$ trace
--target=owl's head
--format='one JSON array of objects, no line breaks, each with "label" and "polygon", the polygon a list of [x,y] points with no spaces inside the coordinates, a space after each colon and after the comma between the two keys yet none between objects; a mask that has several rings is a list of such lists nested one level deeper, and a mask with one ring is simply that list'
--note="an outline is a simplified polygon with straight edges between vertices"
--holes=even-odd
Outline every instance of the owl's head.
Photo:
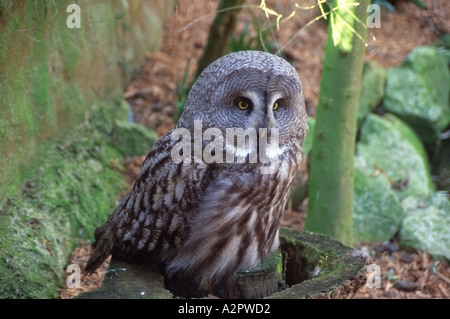
[{"label": "owl's head", "polygon": [[217,60],[207,67],[200,75],[190,91],[183,113],[178,125],[192,130],[194,120],[201,120],[203,130],[213,127],[220,129],[224,135],[227,128],[240,128],[244,130],[252,127],[257,131],[261,128],[271,129],[276,127],[279,131],[279,146],[291,139],[296,139],[302,141],[306,132],[306,114],[301,82],[296,71],[290,64],[280,57],[268,53],[257,51],[244,51],[231,53]]}]

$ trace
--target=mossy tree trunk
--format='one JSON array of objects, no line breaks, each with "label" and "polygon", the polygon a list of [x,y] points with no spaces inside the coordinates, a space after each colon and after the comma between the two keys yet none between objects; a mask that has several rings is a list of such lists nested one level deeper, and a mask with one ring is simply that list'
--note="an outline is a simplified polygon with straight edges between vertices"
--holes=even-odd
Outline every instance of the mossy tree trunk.
[{"label": "mossy tree trunk", "polygon": [[353,206],[353,162],[356,132],[357,127],[356,123],[361,83],[367,29],[366,25],[368,0],[360,0],[357,7],[349,5],[354,0],[333,0],[333,8],[339,8],[331,12],[325,59],[322,74],[319,103],[316,114],[316,123],[310,160],[308,213],[305,223],[305,230],[326,234],[351,246],[353,242],[352,234],[353,222],[352,218]]},{"label": "mossy tree trunk", "polygon": [[[141,265],[133,264],[113,258],[100,290],[81,293],[76,299],[145,299],[182,297],[197,298],[256,299],[264,297],[271,299],[350,298],[358,289],[366,284],[367,280],[365,274],[366,270],[364,266],[367,261],[365,256],[356,254],[354,250],[333,239],[326,236],[305,231],[298,231],[291,229],[281,228],[279,232],[280,246],[281,251],[273,251],[262,263],[251,269],[244,270],[231,275],[224,285],[217,286],[211,291],[206,287],[183,287],[180,282],[164,279],[157,265]],[[186,288],[197,295],[190,295],[180,296],[178,292],[185,293]]]},{"label": "mossy tree trunk", "polygon": [[221,0],[218,8],[218,12],[210,28],[208,41],[204,51],[203,55],[199,61],[198,64],[196,75],[197,76],[210,64],[217,59],[225,55],[235,28],[237,21],[238,15],[241,10],[245,0]]}]

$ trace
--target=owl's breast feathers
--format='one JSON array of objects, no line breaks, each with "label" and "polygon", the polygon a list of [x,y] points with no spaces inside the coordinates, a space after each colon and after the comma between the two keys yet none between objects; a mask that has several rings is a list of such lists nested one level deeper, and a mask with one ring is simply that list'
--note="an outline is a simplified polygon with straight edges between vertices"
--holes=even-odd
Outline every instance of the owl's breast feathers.
[{"label": "owl's breast feathers", "polygon": [[93,272],[111,254],[119,258],[139,262],[152,261],[163,262],[169,275],[184,271],[199,280],[218,280],[230,273],[239,269],[255,265],[278,245],[278,229],[282,214],[301,156],[300,141],[288,146],[285,152],[279,156],[278,168],[274,174],[260,174],[260,164],[234,164],[176,163],[171,160],[171,149],[175,142],[170,139],[170,131],[157,142],[147,157],[131,192],[125,197],[106,223],[95,231],[96,251],[87,263],[86,272]]}]

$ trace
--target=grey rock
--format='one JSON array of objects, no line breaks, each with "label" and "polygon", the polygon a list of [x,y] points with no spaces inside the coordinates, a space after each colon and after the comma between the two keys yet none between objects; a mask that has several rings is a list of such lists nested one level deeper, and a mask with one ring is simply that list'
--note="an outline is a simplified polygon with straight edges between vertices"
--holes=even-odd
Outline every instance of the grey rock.
[{"label": "grey rock", "polygon": [[411,248],[422,250],[426,250],[435,258],[440,259],[444,258],[450,261],[450,201],[443,195],[439,193],[434,193],[429,196],[423,197],[416,197],[412,196],[404,199],[401,204],[406,212],[405,218],[402,223],[399,234],[399,242],[402,247]]},{"label": "grey rock", "polygon": [[355,161],[356,166],[360,165],[361,168],[355,167],[353,217],[353,234],[355,242],[382,242],[390,240],[394,234],[398,231],[404,212],[394,192],[391,188],[388,178],[382,174],[367,174],[372,170],[364,169],[361,163],[364,160],[360,158]]},{"label": "grey rock", "polygon": [[411,128],[398,118],[391,114],[387,114],[383,117],[370,113],[361,130],[360,140],[357,144],[357,154],[365,160],[368,173],[365,175],[374,174],[381,174],[386,176],[395,192],[396,196],[401,200],[411,195],[419,196],[428,195],[434,190],[429,169],[429,164],[425,150],[420,140]]},{"label": "grey rock", "polygon": [[411,51],[402,65],[397,68],[391,68],[387,71],[386,90],[386,94],[383,105],[386,110],[397,115],[409,124],[416,132],[427,148],[429,152],[433,153],[439,144],[439,132],[450,124],[449,88],[450,80],[450,75],[446,60],[439,50],[435,48],[426,46],[418,47]]},{"label": "grey rock", "polygon": [[407,281],[396,281],[394,284],[394,288],[398,290],[409,291],[414,291],[418,289],[418,285],[416,283]]}]

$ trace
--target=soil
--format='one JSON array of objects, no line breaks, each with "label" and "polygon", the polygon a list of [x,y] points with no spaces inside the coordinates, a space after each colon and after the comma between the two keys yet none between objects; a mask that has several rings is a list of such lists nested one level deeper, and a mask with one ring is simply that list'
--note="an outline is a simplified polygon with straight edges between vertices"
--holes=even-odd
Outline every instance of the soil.
[{"label": "soil", "polygon": [[[130,104],[134,115],[134,121],[155,130],[160,136],[173,127],[177,117],[177,92],[182,86],[183,75],[187,69],[189,83],[196,69],[197,62],[203,52],[207,40],[209,28],[219,1],[196,1],[178,0],[174,14],[165,25],[163,45],[159,52],[148,54],[140,72],[131,82],[125,92],[125,97]],[[370,253],[373,263],[379,267],[380,281],[378,285],[373,276],[368,278],[377,286],[373,288],[366,286],[360,289],[352,298],[450,298],[450,267],[446,262],[433,260],[426,252],[401,251],[394,238],[390,243],[361,244],[356,246]],[[415,46],[430,45],[441,35],[450,32],[450,3],[446,0],[423,0],[427,6],[428,10],[422,10],[411,2],[406,1],[389,1],[396,7],[393,13],[382,6],[381,13],[381,28],[369,28],[368,43],[365,59],[375,61],[386,67],[398,66]],[[302,79],[308,114],[314,115],[319,95],[320,80],[327,34],[327,27],[323,20],[315,22],[305,28],[306,24],[320,14],[319,9],[303,10],[294,7],[295,1],[266,1],[267,6],[287,16],[293,11],[297,12],[293,18],[281,23],[278,32],[275,27],[273,31],[275,47],[284,47],[284,56],[292,61]],[[242,9],[236,34],[240,34],[249,23],[249,37],[255,37],[254,20],[264,27],[275,24],[273,17],[268,21],[262,11],[255,7]],[[84,291],[98,289],[108,265],[108,260],[94,274],[83,278],[82,289],[62,289],[60,298],[71,298]],[[307,209],[307,199],[300,208],[286,210],[282,223],[283,227],[302,229]],[[83,268],[92,251],[90,243],[81,242],[73,254],[70,263],[77,263]],[[127,181],[132,184],[145,157],[127,158],[125,163],[128,168]],[[301,1],[302,7],[315,4],[315,0]],[[307,175],[306,166],[302,167],[300,174]],[[247,3],[259,3],[257,0]]]}]

